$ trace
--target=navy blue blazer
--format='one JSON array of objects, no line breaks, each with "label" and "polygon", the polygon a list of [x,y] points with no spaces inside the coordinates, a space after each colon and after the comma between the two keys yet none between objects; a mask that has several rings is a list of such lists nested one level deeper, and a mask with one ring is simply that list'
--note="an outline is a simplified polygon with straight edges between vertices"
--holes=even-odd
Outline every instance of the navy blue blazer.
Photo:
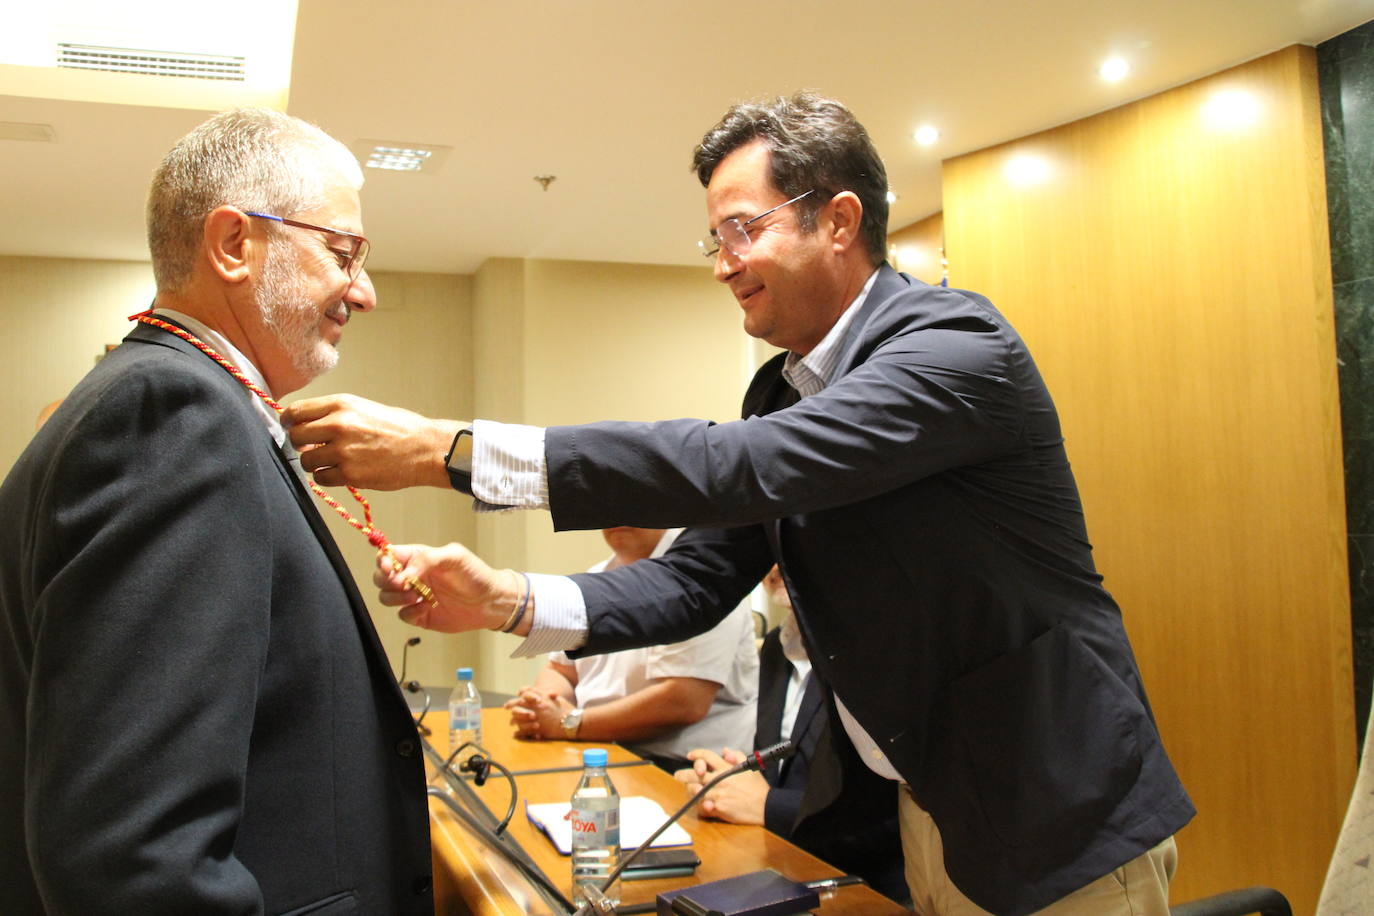
[{"label": "navy blue blazer", "polygon": [[886,754],[941,831],[949,876],[972,901],[997,914],[1029,914],[1111,871],[1176,832],[1195,812],[1163,748],[1118,609],[1096,571],[1054,404],[1022,339],[987,299],[972,292],[931,287],[883,266],[843,343],[836,376],[824,391],[796,402],[779,376],[782,356],[761,368],[746,397],[746,420],[720,424],[694,420],[553,427],[546,432],[551,511],[557,529],[693,525],[664,557],[598,576],[574,576],[588,603],[588,652],[679,640],[715,624],[778,560],[814,667]]},{"label": "navy blue blazer", "polygon": [[81,382],[21,455],[0,493],[0,703],[0,910],[9,916],[35,913],[432,914],[427,797],[418,735],[361,598],[312,498],[283,459],[241,384],[192,347],[163,330],[139,326]]}]

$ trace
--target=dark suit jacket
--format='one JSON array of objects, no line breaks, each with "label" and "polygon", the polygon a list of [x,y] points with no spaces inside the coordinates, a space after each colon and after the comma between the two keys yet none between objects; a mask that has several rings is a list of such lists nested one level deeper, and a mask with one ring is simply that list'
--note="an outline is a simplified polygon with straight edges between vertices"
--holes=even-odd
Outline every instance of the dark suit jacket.
[{"label": "dark suit jacket", "polygon": [[[765,827],[844,871],[863,877],[870,886],[898,901],[908,900],[895,802],[896,786],[863,764],[843,730],[832,732],[828,708],[831,696],[814,670],[807,678],[790,737],[796,752],[786,760],[770,764],[762,773],[770,786],[765,805]],[[777,627],[766,635],[760,651],[760,680],[755,747],[761,749],[781,741],[781,723],[792,665],[785,657]]]},{"label": "dark suit jacket", "polygon": [[667,556],[594,577],[574,576],[588,603],[591,652],[680,639],[713,624],[778,560],[814,666],[885,753],[941,830],[948,873],[968,898],[996,914],[1028,914],[1118,867],[1175,832],[1195,813],[1162,747],[1117,607],[1097,575],[1053,403],[1021,338],[989,301],[971,292],[930,287],[883,266],[843,345],[835,378],[825,391],[798,401],[779,377],[782,356],[761,368],[746,397],[748,420],[723,424],[692,420],[549,428],[545,444],[555,528],[691,525]]},{"label": "dark suit jacket", "polygon": [[0,493],[0,808],[0,912],[72,914],[271,913],[433,913],[427,807],[418,736],[362,601],[310,497],[284,461],[239,381],[166,331],[140,326],[84,379],[22,454]]}]

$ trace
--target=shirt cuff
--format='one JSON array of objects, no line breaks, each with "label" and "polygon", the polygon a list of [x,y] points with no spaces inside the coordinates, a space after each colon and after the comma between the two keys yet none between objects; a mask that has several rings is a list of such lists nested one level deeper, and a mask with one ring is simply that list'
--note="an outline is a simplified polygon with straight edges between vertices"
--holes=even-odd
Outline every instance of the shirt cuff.
[{"label": "shirt cuff", "polygon": [[486,512],[516,509],[549,509],[547,470],[544,451],[544,428],[517,424],[509,424],[476,419],[472,424],[473,439],[472,493],[477,511]]},{"label": "shirt cuff", "polygon": [[554,651],[580,648],[586,642],[588,625],[584,595],[570,577],[529,573],[535,610],[530,633],[512,653],[511,658],[528,658]]}]

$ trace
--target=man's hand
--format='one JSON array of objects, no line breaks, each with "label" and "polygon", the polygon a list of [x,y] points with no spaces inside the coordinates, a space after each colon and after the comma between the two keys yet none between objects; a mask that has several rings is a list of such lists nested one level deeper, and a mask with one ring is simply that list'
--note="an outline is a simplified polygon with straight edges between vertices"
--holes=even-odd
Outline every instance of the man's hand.
[{"label": "man's hand", "polygon": [[[403,621],[423,628],[450,633],[499,628],[508,620],[525,596],[523,576],[510,569],[494,570],[461,544],[452,543],[441,547],[414,545],[392,545],[391,553],[402,568],[397,571],[384,553],[380,555],[373,577],[382,604],[400,608],[399,615]],[[406,585],[412,578],[424,582],[433,591],[436,602],[431,605]],[[523,619],[515,633],[527,636],[533,617],[532,597]]]},{"label": "man's hand", "polygon": [[[700,815],[740,824],[763,825],[766,799],[770,787],[760,772],[747,771],[725,779],[709,792],[698,808]],[[705,749],[691,750],[686,757],[693,762],[693,768],[677,770],[673,776],[684,784],[691,795],[697,795],[708,782],[720,773],[744,761],[747,755],[740,751],[726,748],[720,755]]]},{"label": "man's hand", "polygon": [[555,694],[543,693],[529,686],[521,689],[518,695],[504,704],[504,708],[511,710],[511,724],[515,726],[517,737],[529,739],[560,739],[565,737],[562,728],[562,718],[574,707],[569,701]]},{"label": "man's hand", "polygon": [[316,481],[324,486],[350,485],[366,489],[395,490],[418,485],[451,487],[444,460],[457,432],[468,424],[459,421],[430,419],[419,414],[350,395],[335,395],[297,401],[285,409],[282,418],[292,442],[301,453],[302,467],[313,474]]}]

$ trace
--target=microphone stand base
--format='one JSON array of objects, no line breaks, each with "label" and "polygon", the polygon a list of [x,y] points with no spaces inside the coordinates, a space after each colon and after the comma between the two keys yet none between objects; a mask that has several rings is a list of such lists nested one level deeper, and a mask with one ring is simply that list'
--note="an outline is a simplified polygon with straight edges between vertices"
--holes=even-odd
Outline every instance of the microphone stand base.
[{"label": "microphone stand base", "polygon": [[576,895],[586,898],[573,916],[613,916],[616,912],[616,903],[611,900],[599,889],[593,886],[589,886],[576,889]]}]

